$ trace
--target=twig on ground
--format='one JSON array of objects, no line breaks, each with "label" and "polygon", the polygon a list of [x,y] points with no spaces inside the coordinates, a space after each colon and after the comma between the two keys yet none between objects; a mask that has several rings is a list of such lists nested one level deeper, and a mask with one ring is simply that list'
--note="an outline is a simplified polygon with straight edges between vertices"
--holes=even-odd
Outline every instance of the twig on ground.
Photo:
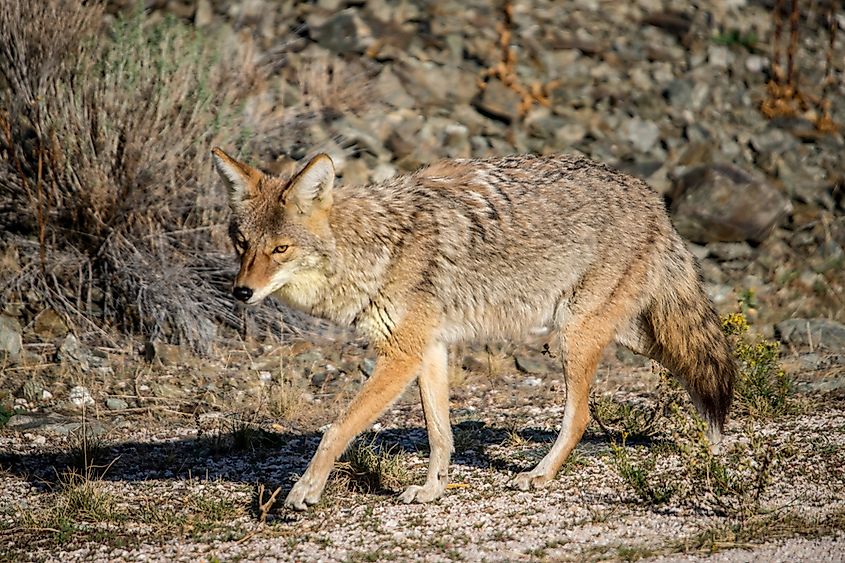
[{"label": "twig on ground", "polygon": [[272,493],[265,503],[264,498],[265,487],[263,484],[259,484],[258,489],[258,497],[259,519],[260,522],[265,522],[270,511],[275,503],[278,496],[281,491],[281,487],[277,487]]}]

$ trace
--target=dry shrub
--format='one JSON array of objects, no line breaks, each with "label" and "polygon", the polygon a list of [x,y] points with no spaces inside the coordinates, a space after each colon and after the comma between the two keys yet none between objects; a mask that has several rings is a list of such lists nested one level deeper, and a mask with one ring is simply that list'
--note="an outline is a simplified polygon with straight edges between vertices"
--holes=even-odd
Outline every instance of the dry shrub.
[{"label": "dry shrub", "polygon": [[[207,153],[213,144],[236,145],[242,154],[269,153],[264,143],[278,134],[263,136],[278,110],[264,100],[266,73],[252,64],[250,42],[204,31],[199,33],[172,18],[148,25],[142,11],[109,23],[98,6],[76,2],[11,0],[0,5],[0,185],[0,253],[9,267],[0,272],[0,301],[26,302],[34,312],[49,305],[82,335],[108,337],[106,326],[189,345],[198,352],[208,352],[222,324],[241,329],[247,316],[234,309],[227,290],[235,267],[225,234],[229,212],[223,188],[213,172]],[[285,329],[279,310],[266,306],[251,314],[261,328]]]}]

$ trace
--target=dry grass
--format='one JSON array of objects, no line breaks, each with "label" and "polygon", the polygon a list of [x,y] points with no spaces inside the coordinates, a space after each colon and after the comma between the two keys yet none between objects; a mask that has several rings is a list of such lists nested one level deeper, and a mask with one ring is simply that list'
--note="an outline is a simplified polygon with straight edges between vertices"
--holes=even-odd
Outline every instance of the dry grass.
[{"label": "dry grass", "polygon": [[393,492],[400,492],[410,481],[410,475],[406,467],[405,456],[400,452],[394,452],[393,448],[378,447],[372,439],[361,438],[354,442],[341,457],[335,465],[335,481],[344,485],[347,489],[358,492],[368,493],[384,491]]},{"label": "dry grass", "polygon": [[287,420],[291,419],[297,416],[307,404],[305,396],[307,389],[307,382],[302,376],[295,373],[290,369],[281,368],[277,377],[272,381],[267,390],[267,410],[271,416]]}]

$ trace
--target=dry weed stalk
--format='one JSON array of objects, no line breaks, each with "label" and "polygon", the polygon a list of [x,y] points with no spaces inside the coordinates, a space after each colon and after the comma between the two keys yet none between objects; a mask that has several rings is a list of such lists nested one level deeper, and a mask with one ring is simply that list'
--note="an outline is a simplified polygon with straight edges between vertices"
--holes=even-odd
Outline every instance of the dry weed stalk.
[{"label": "dry weed stalk", "polygon": [[831,103],[829,97],[829,92],[832,87],[832,62],[836,31],[836,25],[833,13],[834,2],[829,3],[827,15],[829,38],[827,49],[822,94],[820,98],[799,88],[799,80],[796,62],[801,14],[799,0],[790,0],[789,19],[789,37],[786,52],[787,61],[785,74],[782,65],[783,12],[786,6],[786,0],[777,0],[772,12],[774,32],[772,42],[772,77],[767,84],[767,96],[761,104],[761,111],[768,119],[793,116],[800,112],[806,112],[815,106],[820,112],[814,116],[814,125],[819,132],[830,133],[838,129],[830,114]]},{"label": "dry weed stalk", "polygon": [[516,68],[518,57],[516,52],[511,45],[513,23],[513,2],[506,0],[502,7],[503,20],[497,24],[497,31],[499,35],[498,43],[501,55],[501,60],[489,68],[482,70],[477,81],[479,89],[484,90],[491,78],[498,78],[504,85],[517,93],[521,98],[519,110],[521,116],[525,116],[535,103],[547,108],[551,104],[550,93],[559,83],[558,79],[546,83],[534,82],[527,86],[522,83],[517,75]]},{"label": "dry weed stalk", "polygon": [[822,95],[819,105],[821,113],[816,124],[817,129],[823,133],[834,133],[838,128],[831,116],[831,103],[830,94],[834,87],[833,68],[833,55],[835,43],[837,24],[834,14],[834,2],[830,1],[826,17],[828,26],[828,45],[826,53]]}]

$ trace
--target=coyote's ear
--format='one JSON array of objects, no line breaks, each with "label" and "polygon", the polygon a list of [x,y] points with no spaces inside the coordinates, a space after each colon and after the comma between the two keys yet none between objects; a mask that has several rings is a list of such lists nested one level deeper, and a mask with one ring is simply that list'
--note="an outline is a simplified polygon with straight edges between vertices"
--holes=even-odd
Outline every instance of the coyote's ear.
[{"label": "coyote's ear", "polygon": [[335,177],[335,170],[333,162],[327,154],[319,154],[310,161],[301,172],[295,176],[285,196],[286,206],[293,206],[302,213],[308,213],[316,208],[327,209],[331,207],[332,199],[332,189]]},{"label": "coyote's ear", "polygon": [[257,196],[260,182],[263,175],[260,171],[227,155],[221,148],[215,147],[211,150],[215,167],[223,179],[229,190],[230,202],[234,208],[245,200]]}]

